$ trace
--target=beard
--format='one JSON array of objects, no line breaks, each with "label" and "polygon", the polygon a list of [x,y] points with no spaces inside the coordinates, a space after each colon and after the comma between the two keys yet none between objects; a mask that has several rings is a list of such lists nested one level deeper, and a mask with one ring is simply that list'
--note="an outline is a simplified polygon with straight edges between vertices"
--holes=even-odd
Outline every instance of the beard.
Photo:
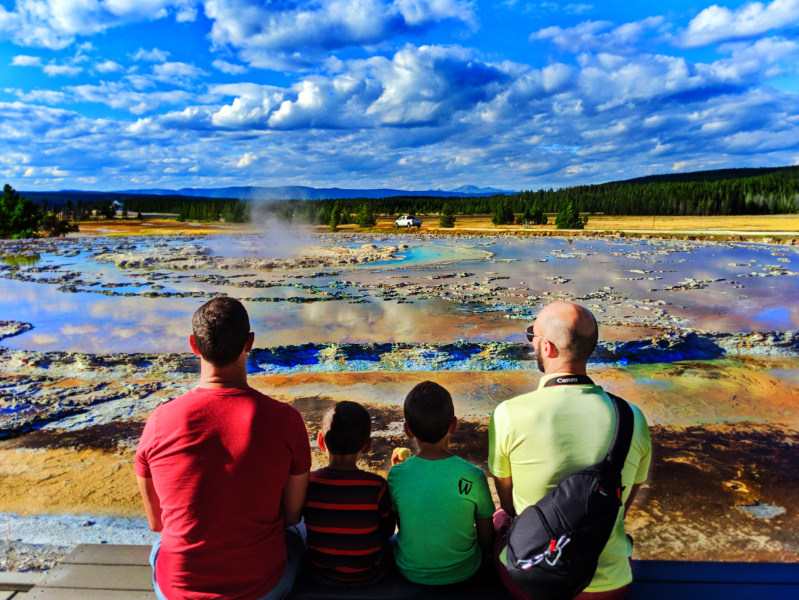
[{"label": "beard", "polygon": [[536,361],[538,368],[540,372],[545,373],[545,366],[543,360],[543,359],[540,353],[536,353]]}]

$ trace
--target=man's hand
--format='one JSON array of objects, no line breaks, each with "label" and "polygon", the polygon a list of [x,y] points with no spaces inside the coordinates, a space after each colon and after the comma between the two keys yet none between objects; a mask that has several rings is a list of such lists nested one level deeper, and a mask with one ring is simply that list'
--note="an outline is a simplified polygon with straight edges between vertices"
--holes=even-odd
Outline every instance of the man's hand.
[{"label": "man's hand", "polygon": [[301,521],[302,511],[310,478],[310,471],[300,475],[290,475],[283,490],[282,499],[282,503],[284,518],[284,523],[286,527],[297,524]]},{"label": "man's hand", "polygon": [[500,502],[500,506],[506,513],[512,517],[515,516],[515,509],[513,503],[513,483],[511,475],[505,478],[494,476],[495,485]]},{"label": "man's hand", "polygon": [[161,512],[160,501],[155,489],[151,478],[143,478],[137,476],[137,483],[143,502],[149,525],[152,531],[157,532],[162,531],[163,527],[161,519]]}]

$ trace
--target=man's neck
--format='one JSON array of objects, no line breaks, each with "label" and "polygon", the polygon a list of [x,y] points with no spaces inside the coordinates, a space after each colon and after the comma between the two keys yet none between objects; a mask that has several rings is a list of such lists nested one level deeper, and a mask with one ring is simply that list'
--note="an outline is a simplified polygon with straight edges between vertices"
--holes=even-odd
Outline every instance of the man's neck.
[{"label": "man's neck", "polygon": [[201,367],[199,387],[213,389],[236,388],[243,389],[248,387],[246,370],[246,366],[238,361],[229,365],[218,367],[207,362],[201,358]]},{"label": "man's neck", "polygon": [[587,375],[587,366],[584,362],[583,364],[568,362],[558,362],[556,363],[550,363],[545,366],[545,374],[546,376],[558,374]]}]

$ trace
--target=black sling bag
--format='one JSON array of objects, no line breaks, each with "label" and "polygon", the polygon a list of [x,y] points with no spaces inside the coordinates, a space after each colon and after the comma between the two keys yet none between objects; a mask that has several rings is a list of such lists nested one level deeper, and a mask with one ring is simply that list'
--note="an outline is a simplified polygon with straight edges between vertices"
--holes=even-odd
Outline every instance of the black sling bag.
[{"label": "black sling bag", "polygon": [[[602,461],[570,475],[537,503],[528,507],[514,519],[507,536],[507,569],[514,581],[534,600],[568,600],[576,596],[589,585],[595,573],[599,556],[607,543],[615,525],[622,502],[622,489],[621,473],[632,440],[634,419],[632,409],[626,401],[609,393],[615,409],[616,421],[614,436],[606,456]],[[594,384],[589,377],[582,375],[569,375],[552,379],[544,385]]]}]

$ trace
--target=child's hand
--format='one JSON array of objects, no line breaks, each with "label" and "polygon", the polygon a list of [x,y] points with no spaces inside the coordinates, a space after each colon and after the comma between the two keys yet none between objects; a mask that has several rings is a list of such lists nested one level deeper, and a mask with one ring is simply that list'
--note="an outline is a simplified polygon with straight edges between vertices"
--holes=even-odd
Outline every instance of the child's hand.
[{"label": "child's hand", "polygon": [[404,447],[400,447],[394,449],[392,453],[391,460],[392,466],[395,466],[405,461],[411,457],[412,453],[410,449]]}]

